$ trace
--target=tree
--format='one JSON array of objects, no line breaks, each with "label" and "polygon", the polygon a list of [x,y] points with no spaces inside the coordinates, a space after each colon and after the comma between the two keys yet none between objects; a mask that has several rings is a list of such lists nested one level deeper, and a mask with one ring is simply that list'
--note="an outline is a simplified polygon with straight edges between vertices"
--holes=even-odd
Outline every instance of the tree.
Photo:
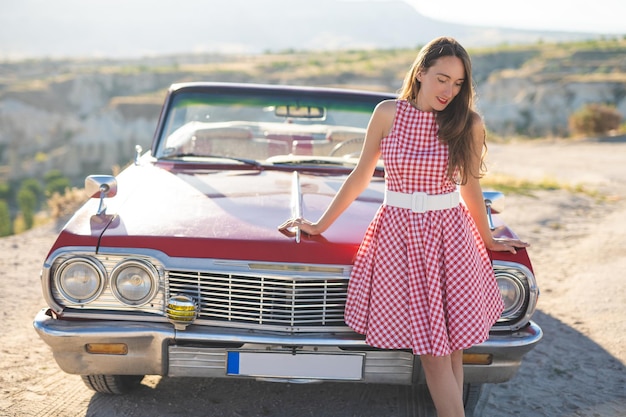
[{"label": "tree", "polygon": [[55,192],[60,195],[64,195],[67,189],[69,189],[71,185],[70,180],[66,177],[58,170],[51,170],[45,174],[44,178],[46,193],[48,197],[52,196]]},{"label": "tree", "polygon": [[0,199],[4,200],[8,200],[10,196],[10,190],[11,192],[10,185],[7,183],[0,183]]},{"label": "tree", "polygon": [[26,187],[22,186],[18,192],[17,199],[19,208],[22,214],[24,221],[25,229],[27,230],[32,228],[34,224],[34,216],[37,205],[37,198],[33,191],[27,186]]},{"label": "tree", "polygon": [[4,200],[0,200],[0,237],[8,236],[12,234],[12,228],[11,217],[8,203]]},{"label": "tree", "polygon": [[[33,208],[33,212],[39,208],[44,196],[43,188],[41,184],[38,179],[32,178],[27,178],[22,181],[20,191],[23,189],[27,189],[31,191],[35,199],[35,203]],[[19,203],[19,190],[18,192],[18,205]]]}]

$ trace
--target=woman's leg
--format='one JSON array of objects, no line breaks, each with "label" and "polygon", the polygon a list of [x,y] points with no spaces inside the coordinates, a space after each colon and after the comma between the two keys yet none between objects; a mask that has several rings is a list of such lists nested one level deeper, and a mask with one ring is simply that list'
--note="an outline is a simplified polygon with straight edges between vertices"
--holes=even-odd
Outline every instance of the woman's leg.
[{"label": "woman's leg", "polygon": [[[462,378],[460,386],[458,380],[458,369],[456,369],[456,374],[454,368],[458,368],[458,355],[455,351],[452,355],[443,357],[428,355],[423,355],[420,357],[425,374],[428,387],[436,409],[438,417],[464,417],[464,410],[462,396]],[[461,370],[461,379],[462,377],[462,368]]]},{"label": "woman's leg", "polygon": [[451,355],[452,369],[455,376],[461,395],[463,394],[464,376],[463,371],[463,350],[453,351]]}]

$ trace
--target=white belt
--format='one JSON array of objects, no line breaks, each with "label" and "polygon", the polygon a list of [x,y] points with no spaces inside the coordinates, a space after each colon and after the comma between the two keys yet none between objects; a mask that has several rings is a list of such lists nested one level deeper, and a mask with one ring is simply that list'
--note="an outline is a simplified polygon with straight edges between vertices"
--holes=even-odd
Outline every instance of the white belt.
[{"label": "white belt", "polygon": [[458,206],[460,201],[459,192],[454,192],[446,194],[436,195],[430,195],[423,192],[408,193],[404,193],[385,190],[385,195],[383,204],[391,206],[409,209],[417,213],[423,213],[427,211],[432,211],[448,209]]}]

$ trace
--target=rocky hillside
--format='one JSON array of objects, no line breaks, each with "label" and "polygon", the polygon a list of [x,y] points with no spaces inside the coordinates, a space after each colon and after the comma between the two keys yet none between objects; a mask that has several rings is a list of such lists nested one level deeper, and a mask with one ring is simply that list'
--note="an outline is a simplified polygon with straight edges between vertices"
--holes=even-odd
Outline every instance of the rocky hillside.
[{"label": "rocky hillside", "polygon": [[[221,55],[181,55],[122,61],[98,60],[60,60],[24,61],[5,63],[0,74],[0,181],[41,175],[53,168],[60,169],[78,184],[87,173],[109,173],[114,165],[123,165],[132,158],[135,144],[149,147],[165,90],[173,82],[207,80],[218,81],[283,83],[356,87],[390,91],[396,91],[417,50],[397,50],[301,53],[294,51],[284,53],[243,56]],[[567,136],[568,117],[586,103],[602,103],[614,105],[626,116],[626,40],[572,44],[548,44],[472,51],[474,74],[479,96],[478,105],[491,131],[504,138],[519,135],[531,137],[551,135]]]}]

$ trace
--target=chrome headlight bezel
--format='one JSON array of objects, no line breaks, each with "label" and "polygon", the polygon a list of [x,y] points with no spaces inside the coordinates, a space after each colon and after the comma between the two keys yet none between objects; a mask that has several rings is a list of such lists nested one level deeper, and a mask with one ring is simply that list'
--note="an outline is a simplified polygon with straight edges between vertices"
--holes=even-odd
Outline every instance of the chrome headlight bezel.
[{"label": "chrome headlight bezel", "polygon": [[[153,300],[156,295],[159,288],[159,274],[153,265],[140,259],[135,259],[131,258],[122,261],[113,268],[110,275],[109,284],[113,295],[122,304],[135,307],[142,306]],[[139,287],[148,287],[141,290],[140,294],[131,296],[129,291],[123,287],[129,285]],[[129,272],[132,276],[124,275]],[[138,272],[143,274],[138,276]]]},{"label": "chrome headlight bezel", "polygon": [[518,317],[525,306],[528,296],[526,288],[519,277],[507,271],[505,271],[498,274],[496,279],[504,304],[504,310],[500,319],[507,320]]},{"label": "chrome headlight bezel", "polygon": [[[501,316],[495,325],[493,330],[509,330],[514,331],[519,329],[526,325],[530,320],[536,308],[539,292],[534,275],[529,268],[519,263],[503,261],[494,261],[493,267],[498,285],[505,304],[505,308]],[[506,290],[513,291],[508,293]]]},{"label": "chrome headlight bezel", "polygon": [[[61,296],[71,303],[82,305],[86,304],[98,298],[102,293],[106,286],[106,271],[103,265],[97,260],[93,258],[80,256],[68,259],[61,264],[56,271],[54,276],[55,284]],[[94,288],[82,297],[78,294],[70,290],[67,273],[68,271],[77,266],[83,266],[88,268],[93,274],[91,278],[92,282]]]},{"label": "chrome headlight bezel", "polygon": [[[164,292],[165,285],[164,280],[163,261],[166,257],[160,252],[152,250],[142,250],[122,248],[102,248],[69,246],[54,250],[46,260],[41,271],[42,288],[44,297],[49,307],[59,316],[81,318],[85,317],[107,319],[114,315],[116,320],[135,320],[137,313],[148,314],[144,317],[150,320],[162,320],[158,318],[163,316],[165,307]],[[151,271],[158,271],[156,288],[153,299],[143,305],[129,305],[120,302],[113,293],[110,283],[110,278],[114,268],[125,261],[133,259],[141,261],[151,266]],[[60,289],[58,278],[59,272],[66,262],[76,262],[77,259],[88,259],[95,263],[101,271],[104,285],[98,296],[88,300],[79,300],[75,298],[68,298]]]}]

